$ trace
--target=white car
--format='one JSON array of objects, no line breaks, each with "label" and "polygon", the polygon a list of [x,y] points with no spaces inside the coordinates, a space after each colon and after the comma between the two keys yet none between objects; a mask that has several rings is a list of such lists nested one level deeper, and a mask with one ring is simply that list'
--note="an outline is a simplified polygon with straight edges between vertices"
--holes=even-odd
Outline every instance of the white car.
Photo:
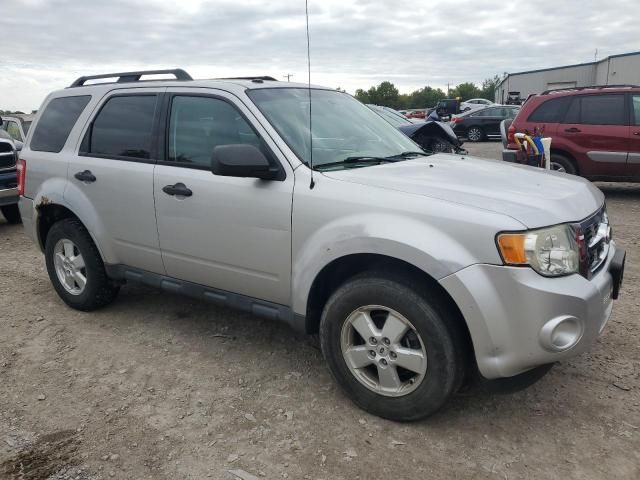
[{"label": "white car", "polygon": [[473,98],[475,99],[470,99],[460,103],[460,109],[462,112],[475,109],[493,105],[495,103],[487,99],[481,98]]}]

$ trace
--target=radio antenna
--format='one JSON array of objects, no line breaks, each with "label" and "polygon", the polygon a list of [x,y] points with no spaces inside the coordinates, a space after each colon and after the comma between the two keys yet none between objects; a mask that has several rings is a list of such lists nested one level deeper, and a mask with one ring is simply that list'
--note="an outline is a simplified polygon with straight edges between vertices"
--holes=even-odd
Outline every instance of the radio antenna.
[{"label": "radio antenna", "polygon": [[311,175],[309,188],[313,189],[315,185],[313,165],[313,146],[312,123],[312,112],[311,89],[311,75],[310,52],[309,20],[308,7],[308,0],[305,0],[306,29],[307,45],[308,82],[309,110],[309,163],[311,171]]}]

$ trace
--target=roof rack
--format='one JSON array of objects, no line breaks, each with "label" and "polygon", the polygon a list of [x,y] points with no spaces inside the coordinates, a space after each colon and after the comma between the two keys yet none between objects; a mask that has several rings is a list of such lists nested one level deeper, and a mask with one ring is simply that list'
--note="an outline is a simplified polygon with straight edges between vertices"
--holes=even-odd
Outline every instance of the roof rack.
[{"label": "roof rack", "polygon": [[640,88],[640,86],[636,85],[626,84],[620,84],[616,85],[597,85],[577,87],[571,87],[555,89],[550,89],[543,92],[540,94],[543,95],[548,94],[552,92],[571,91],[579,91],[587,89],[595,89],[618,88]]},{"label": "roof rack", "polygon": [[273,77],[269,76],[250,76],[248,77],[234,77],[218,78],[218,80],[248,80],[256,82],[269,81],[277,81],[277,79]]},{"label": "roof rack", "polygon": [[168,69],[164,70],[150,70],[144,71],[124,72],[95,75],[78,77],[68,88],[72,88],[84,86],[87,81],[96,79],[115,78],[119,78],[115,83],[124,83],[140,81],[140,78],[145,75],[171,74],[175,76],[176,80],[184,81],[193,80],[193,79],[184,69]]}]

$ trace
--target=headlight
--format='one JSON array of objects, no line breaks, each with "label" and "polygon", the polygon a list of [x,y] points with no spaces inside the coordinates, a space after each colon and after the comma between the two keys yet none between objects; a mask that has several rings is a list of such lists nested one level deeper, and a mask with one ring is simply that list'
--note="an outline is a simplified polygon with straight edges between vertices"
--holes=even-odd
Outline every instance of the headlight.
[{"label": "headlight", "polygon": [[580,251],[573,231],[569,225],[559,225],[557,226],[518,233],[504,233],[498,235],[497,242],[504,263],[508,265],[528,265],[541,275],[553,277],[575,273],[579,272],[579,265]]}]

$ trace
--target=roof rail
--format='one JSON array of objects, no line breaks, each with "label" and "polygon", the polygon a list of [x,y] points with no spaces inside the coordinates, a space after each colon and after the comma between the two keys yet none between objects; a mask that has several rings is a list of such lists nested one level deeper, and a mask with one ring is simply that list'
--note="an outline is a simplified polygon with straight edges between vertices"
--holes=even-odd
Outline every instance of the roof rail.
[{"label": "roof rail", "polygon": [[554,89],[550,89],[542,92],[541,95],[548,94],[552,92],[571,91],[579,91],[587,89],[595,89],[618,88],[640,88],[640,86],[636,85],[628,84],[618,84],[616,85],[597,85],[577,87],[570,87]]},{"label": "roof rail", "polygon": [[87,81],[96,79],[115,78],[119,79],[115,83],[124,83],[140,81],[140,78],[145,75],[173,74],[177,80],[183,81],[194,80],[184,69],[167,69],[165,70],[150,70],[144,71],[124,72],[85,76],[80,77],[71,84],[69,88],[72,88],[84,86]]},{"label": "roof rail", "polygon": [[249,76],[247,77],[234,77],[218,78],[218,80],[242,80],[261,81],[277,81],[277,79],[270,76]]}]

